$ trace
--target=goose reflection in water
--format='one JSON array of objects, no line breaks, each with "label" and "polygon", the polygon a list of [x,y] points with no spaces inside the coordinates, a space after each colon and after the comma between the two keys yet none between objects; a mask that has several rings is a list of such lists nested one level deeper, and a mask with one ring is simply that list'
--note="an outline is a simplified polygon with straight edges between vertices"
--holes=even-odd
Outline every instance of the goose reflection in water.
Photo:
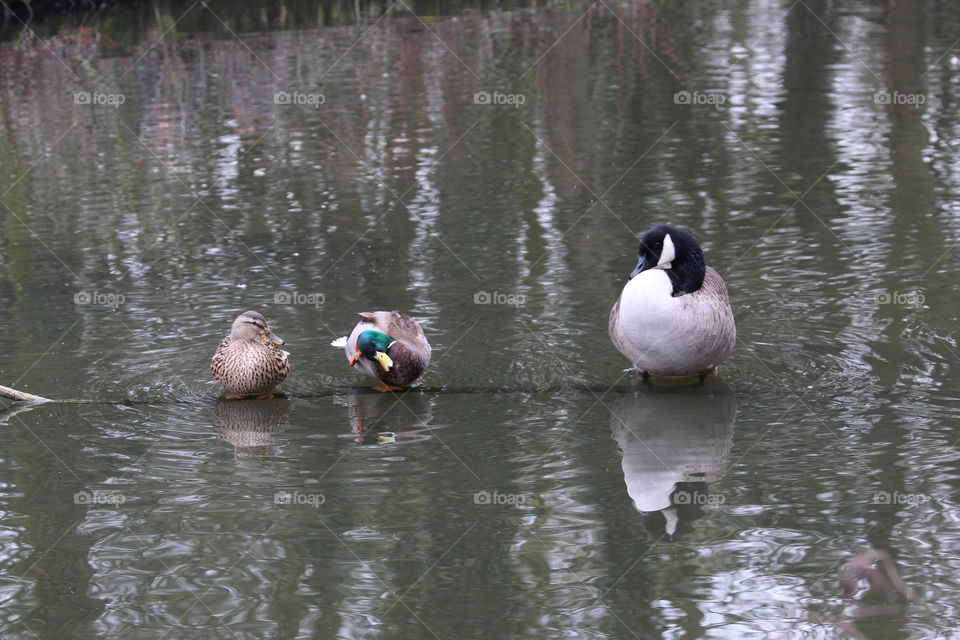
[{"label": "goose reflection in water", "polygon": [[725,472],[732,441],[736,409],[735,396],[720,378],[710,377],[703,383],[682,387],[663,387],[645,383],[631,392],[617,397],[611,405],[611,422],[612,436],[622,452],[622,468],[627,490],[635,508],[646,515],[645,523],[655,539],[676,539],[692,529],[692,522],[702,516],[704,506],[717,503],[722,496],[712,496],[708,491],[708,484],[719,480]]},{"label": "goose reflection in water", "polygon": [[432,395],[419,392],[408,392],[401,394],[374,393],[365,388],[354,388],[344,395],[335,397],[334,403],[348,406],[350,421],[350,431],[357,436],[355,440],[358,444],[383,444],[395,442],[413,442],[427,439],[426,430],[431,428],[430,423],[432,419]]},{"label": "goose reflection in water", "polygon": [[278,453],[279,442],[274,436],[284,430],[290,407],[289,400],[284,398],[260,400],[233,400],[219,399],[214,406],[214,425],[218,438],[235,446],[235,458],[240,459],[248,459],[274,455]]}]

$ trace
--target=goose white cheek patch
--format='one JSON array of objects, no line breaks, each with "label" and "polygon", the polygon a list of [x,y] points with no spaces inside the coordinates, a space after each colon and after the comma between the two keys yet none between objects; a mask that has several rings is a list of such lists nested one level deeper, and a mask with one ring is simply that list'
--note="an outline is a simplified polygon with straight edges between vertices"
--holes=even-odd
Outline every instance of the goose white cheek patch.
[{"label": "goose white cheek patch", "polygon": [[658,262],[657,267],[669,266],[675,258],[675,248],[670,235],[666,234],[664,238],[661,256]]}]

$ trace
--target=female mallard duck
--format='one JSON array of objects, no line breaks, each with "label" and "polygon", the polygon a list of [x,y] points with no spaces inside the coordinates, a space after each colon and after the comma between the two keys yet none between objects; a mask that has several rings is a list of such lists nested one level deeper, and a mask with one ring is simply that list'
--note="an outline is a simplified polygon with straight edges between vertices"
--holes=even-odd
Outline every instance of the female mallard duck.
[{"label": "female mallard duck", "polygon": [[271,391],[286,378],[290,370],[287,352],[278,348],[285,342],[271,331],[263,315],[254,311],[245,311],[233,321],[230,334],[221,341],[211,361],[212,374],[229,392],[228,398],[238,398],[247,396],[272,397]]},{"label": "female mallard duck", "polygon": [[360,313],[361,319],[347,338],[336,341],[332,345],[344,347],[349,366],[355,367],[366,375],[383,383],[373,389],[380,391],[398,391],[412,383],[423,374],[430,362],[431,348],[419,324],[412,318],[400,312],[377,311],[370,313]]},{"label": "female mallard duck", "polygon": [[659,225],[643,235],[640,242],[638,262],[610,314],[609,333],[614,344],[644,377],[651,375],[678,376],[709,373],[727,359],[735,348],[736,328],[725,283],[718,273],[705,264],[702,250],[693,235],[667,225]]}]

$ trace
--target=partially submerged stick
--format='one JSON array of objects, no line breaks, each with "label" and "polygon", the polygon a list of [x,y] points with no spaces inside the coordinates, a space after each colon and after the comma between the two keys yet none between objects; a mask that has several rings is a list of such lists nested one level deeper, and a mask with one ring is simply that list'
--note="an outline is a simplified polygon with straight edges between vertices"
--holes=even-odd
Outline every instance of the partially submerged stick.
[{"label": "partially submerged stick", "polygon": [[[539,388],[509,387],[434,387],[416,386],[406,389],[401,393],[434,394],[460,394],[491,393],[495,394],[512,393],[532,394],[539,393],[591,393],[595,396],[601,396],[609,392],[628,392],[640,389],[659,389],[660,385],[644,381],[641,387],[625,386],[606,387],[593,385],[563,385]],[[53,399],[23,392],[0,384],[0,398],[6,398],[11,400],[38,404],[45,403],[71,404],[146,405],[204,402],[203,398],[185,399],[147,400],[140,401],[128,399],[113,400],[103,399]],[[380,393],[370,386],[330,386],[320,392],[312,393],[277,393],[278,397],[291,398],[317,398],[359,393]],[[715,389],[719,393],[730,393],[729,389]],[[705,382],[701,381],[692,386],[706,387]]]},{"label": "partially submerged stick", "polygon": [[[591,392],[595,395],[615,391],[629,391],[629,388],[583,387],[529,388],[485,388],[475,387],[457,388],[435,387],[411,387],[401,393],[431,394],[435,393],[452,394],[498,393],[527,393],[578,392]],[[37,404],[47,403],[66,404],[145,405],[180,403],[195,403],[204,399],[176,399],[139,401],[127,399],[118,400],[100,399],[53,399],[31,394],[0,385],[0,398]],[[318,398],[360,393],[378,394],[373,388],[365,386],[337,386],[314,393],[278,393],[276,397],[289,398]],[[208,399],[213,402],[214,397]]]},{"label": "partially submerged stick", "polygon": [[23,392],[7,387],[0,385],[0,397],[5,397],[13,400],[38,403],[52,402],[52,400],[44,397]]}]

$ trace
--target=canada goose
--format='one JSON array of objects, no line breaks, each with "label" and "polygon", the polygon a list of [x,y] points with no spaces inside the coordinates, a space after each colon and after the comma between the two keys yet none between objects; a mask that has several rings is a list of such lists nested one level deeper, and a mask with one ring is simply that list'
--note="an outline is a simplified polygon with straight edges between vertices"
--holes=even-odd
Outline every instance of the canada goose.
[{"label": "canada goose", "polygon": [[398,391],[411,384],[425,371],[430,362],[431,348],[419,324],[412,318],[397,311],[360,312],[361,319],[348,337],[333,342],[332,346],[343,347],[350,367],[355,367],[367,376],[384,383],[373,388],[379,391]]},{"label": "canada goose", "polygon": [[228,398],[234,399],[247,396],[272,397],[271,391],[286,378],[290,370],[287,352],[278,348],[285,342],[271,331],[264,316],[255,311],[245,311],[234,320],[230,334],[221,341],[211,361],[212,374],[229,392]]},{"label": "canada goose", "polygon": [[615,346],[645,378],[649,375],[678,376],[697,374],[703,375],[715,369],[731,355],[736,341],[736,328],[725,283],[716,271],[705,265],[702,249],[691,234],[667,225],[659,225],[644,234],[639,244],[639,260],[611,311],[609,319],[609,334]]}]

